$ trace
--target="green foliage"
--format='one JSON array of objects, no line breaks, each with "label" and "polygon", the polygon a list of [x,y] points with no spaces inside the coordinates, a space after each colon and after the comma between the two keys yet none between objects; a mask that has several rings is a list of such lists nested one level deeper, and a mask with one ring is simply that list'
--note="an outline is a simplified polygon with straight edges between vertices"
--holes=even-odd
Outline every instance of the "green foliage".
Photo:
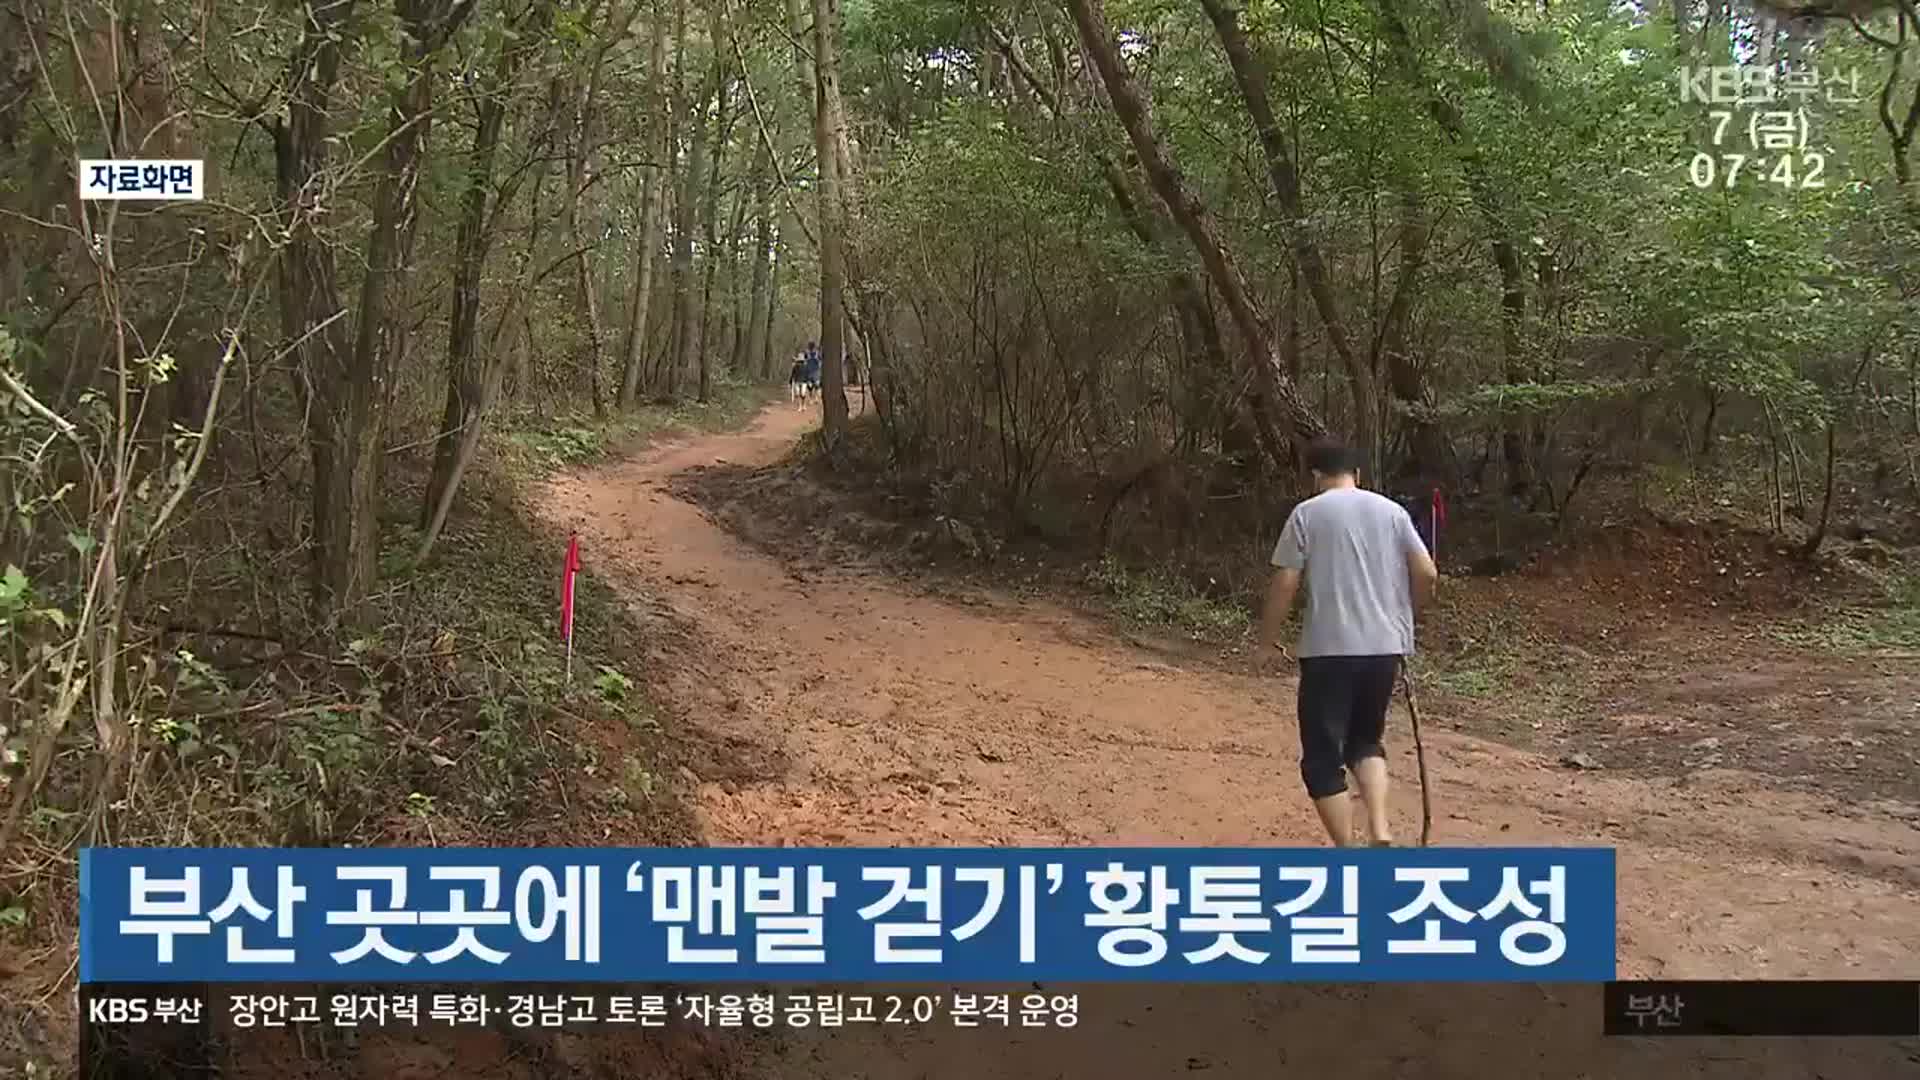
[{"label": "green foliage", "polygon": [[1484,668],[1472,667],[1454,667],[1438,672],[1432,679],[1439,688],[1459,696],[1473,698],[1489,697],[1501,691],[1505,682],[1501,672]]},{"label": "green foliage", "polygon": [[1882,583],[1880,595],[1868,603],[1853,603],[1829,608],[1816,618],[1782,626],[1775,630],[1775,636],[1786,643],[1844,653],[1869,653],[1885,650],[1920,650],[1920,572],[1905,570],[1889,577]]},{"label": "green foliage", "polygon": [[628,677],[613,667],[601,664],[593,681],[594,691],[608,704],[617,704],[625,701],[633,688],[633,683]]},{"label": "green foliage", "polygon": [[173,656],[180,668],[176,685],[183,690],[205,689],[224,694],[232,691],[224,675],[184,646],[174,652]]},{"label": "green foliage", "polygon": [[597,458],[605,452],[604,434],[589,427],[573,426],[540,433],[530,433],[520,437],[550,467],[561,467],[582,464]]},{"label": "green foliage", "polygon": [[1470,393],[1449,403],[1438,415],[1471,418],[1480,418],[1551,413],[1575,405],[1593,404],[1617,399],[1649,388],[1647,380],[1563,380],[1546,383],[1495,383],[1480,386]]},{"label": "green foliage", "polygon": [[1251,625],[1251,613],[1232,600],[1209,597],[1182,580],[1162,571],[1142,572],[1131,569],[1109,556],[1090,570],[1088,582],[1103,597],[1114,612],[1127,620],[1144,626],[1181,631],[1199,639],[1224,639],[1240,635]]},{"label": "green foliage", "polygon": [[632,804],[643,804],[652,798],[656,790],[656,779],[654,775],[639,758],[629,755],[623,759],[620,781],[622,794]]},{"label": "green foliage", "polygon": [[727,430],[743,424],[760,406],[773,398],[772,390],[730,378],[715,379],[713,399],[709,402],[687,401],[650,406],[601,420],[577,414],[512,430],[493,441],[495,450],[505,455],[511,468],[522,474],[535,474],[598,463],[644,440],[684,432]]},{"label": "green foliage", "polygon": [[658,733],[661,728],[660,718],[653,706],[643,695],[622,701],[622,713],[630,729],[639,734],[645,735]]}]

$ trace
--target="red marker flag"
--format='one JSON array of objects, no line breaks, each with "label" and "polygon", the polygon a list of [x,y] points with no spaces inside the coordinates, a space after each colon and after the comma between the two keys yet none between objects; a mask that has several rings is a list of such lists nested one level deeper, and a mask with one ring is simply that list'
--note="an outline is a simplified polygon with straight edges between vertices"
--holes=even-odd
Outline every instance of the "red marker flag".
[{"label": "red marker flag", "polygon": [[575,595],[575,580],[581,564],[577,534],[570,534],[563,573],[563,593],[561,613],[561,633],[566,645],[567,678],[570,680],[573,639]]},{"label": "red marker flag", "polygon": [[1441,488],[1435,487],[1432,492],[1431,501],[1431,524],[1432,540],[1430,553],[1437,561],[1438,553],[1438,545],[1441,529],[1445,522],[1446,516],[1446,510]]}]

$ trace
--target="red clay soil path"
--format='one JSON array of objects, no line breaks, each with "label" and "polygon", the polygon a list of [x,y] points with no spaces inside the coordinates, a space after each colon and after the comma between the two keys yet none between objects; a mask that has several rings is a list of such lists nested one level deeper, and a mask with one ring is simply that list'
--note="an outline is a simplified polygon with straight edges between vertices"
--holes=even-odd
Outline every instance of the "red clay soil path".
[{"label": "red clay soil path", "polygon": [[[655,689],[705,743],[729,748],[704,776],[684,773],[709,843],[717,845],[1316,845],[1324,842],[1299,785],[1290,680],[1172,668],[1071,612],[1032,603],[954,604],[855,570],[805,577],[733,537],[663,488],[665,478],[695,465],[771,463],[816,421],[817,410],[773,405],[746,432],[657,446],[637,460],[555,479],[539,495],[544,515],[581,531],[586,560],[631,587],[636,606],[671,609]],[[1618,847],[1619,969],[1623,978],[1920,978],[1920,831],[1883,817],[1771,790],[1735,775],[1702,775],[1682,788],[1566,769],[1524,752],[1444,731],[1428,733],[1438,843],[1471,845],[1598,844]],[[1080,987],[1082,1024],[1071,1032],[874,1028],[783,1041],[756,1075],[839,1076],[1276,1075],[1279,1068],[1340,1077],[1531,1075],[1891,1076],[1920,1074],[1920,1045],[1601,1039],[1594,988],[1225,987]],[[1397,711],[1395,826],[1405,842],[1419,835],[1413,754]]]}]

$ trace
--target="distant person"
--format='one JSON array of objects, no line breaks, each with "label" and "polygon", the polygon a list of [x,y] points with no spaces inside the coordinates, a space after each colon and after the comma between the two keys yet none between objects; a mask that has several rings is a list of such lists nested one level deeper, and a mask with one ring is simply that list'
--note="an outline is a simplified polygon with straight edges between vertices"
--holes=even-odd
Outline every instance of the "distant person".
[{"label": "distant person", "polygon": [[790,370],[789,388],[791,401],[798,407],[805,400],[807,393],[806,361],[804,352],[795,354]]},{"label": "distant person", "polygon": [[1336,846],[1351,844],[1352,814],[1345,773],[1351,771],[1365,809],[1370,843],[1389,847],[1394,842],[1387,815],[1389,783],[1382,738],[1401,663],[1414,652],[1414,615],[1439,579],[1437,570],[1406,509],[1391,499],[1358,487],[1358,454],[1337,442],[1322,440],[1311,445],[1306,459],[1320,493],[1294,506],[1270,560],[1275,568],[1261,625],[1261,646],[1271,655],[1286,656],[1281,637],[1296,595],[1304,580],[1306,601],[1298,650],[1299,673],[1297,712],[1301,743],[1301,775],[1323,825]]},{"label": "distant person", "polygon": [[818,392],[820,387],[822,371],[822,357],[815,342],[809,341],[804,354],[805,364],[805,379],[810,392]]}]

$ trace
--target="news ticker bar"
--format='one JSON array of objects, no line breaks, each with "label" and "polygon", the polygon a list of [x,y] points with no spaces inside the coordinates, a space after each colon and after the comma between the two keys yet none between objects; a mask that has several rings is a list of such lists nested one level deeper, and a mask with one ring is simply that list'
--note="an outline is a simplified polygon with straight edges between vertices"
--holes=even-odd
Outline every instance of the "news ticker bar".
[{"label": "news ticker bar", "polygon": [[1643,981],[1606,983],[1604,988],[1605,1034],[1615,1036],[1920,1037],[1920,981],[1833,981]]},{"label": "news ticker bar", "polygon": [[914,1025],[1017,1028],[1071,1028],[1079,1024],[1079,994],[1030,988],[1012,993],[923,986],[859,991],[760,989],[702,990],[645,985],[632,987],[480,984],[423,990],[416,986],[262,988],[259,984],[87,984],[82,986],[82,1014],[86,1025],[103,1028],[270,1030],[290,1027],[444,1029],[499,1027],[575,1030],[685,1027],[787,1029]]},{"label": "news ticker bar", "polygon": [[[596,984],[452,985],[424,989],[416,984],[266,987],[258,984],[120,983],[81,986],[82,1019],[88,1029],[159,1028],[238,1031],[313,1026],[336,1028],[430,1028],[497,1027],[584,1030],[678,1027],[822,1029],[890,1025],[1071,1029],[1080,1025],[1080,994],[1069,989],[1030,987],[1010,992],[924,985],[805,992],[767,988],[705,989]],[[1786,1037],[1920,1037],[1920,981],[1633,981],[1602,984],[1603,1024],[1607,1036]]]}]

